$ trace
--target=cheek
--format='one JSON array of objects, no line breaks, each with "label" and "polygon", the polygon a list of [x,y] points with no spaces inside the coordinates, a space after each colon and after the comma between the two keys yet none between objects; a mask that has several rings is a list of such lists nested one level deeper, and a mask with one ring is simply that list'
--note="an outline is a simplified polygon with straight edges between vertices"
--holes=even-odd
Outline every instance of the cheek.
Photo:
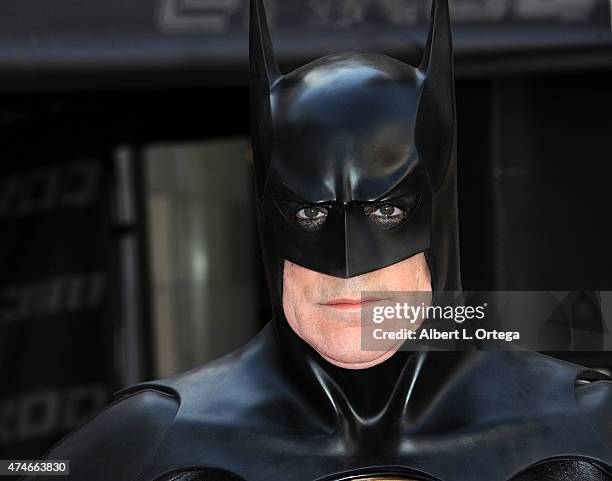
[{"label": "cheek", "polygon": [[312,304],[309,300],[312,295],[314,286],[306,270],[285,261],[283,276],[282,306],[287,320],[292,328],[299,334],[303,334],[305,329],[309,327],[309,323],[303,321],[308,318],[308,312],[304,312]]},{"label": "cheek", "polygon": [[283,296],[283,309],[287,322],[293,330],[298,336],[311,344],[317,344],[321,342],[321,338],[324,337],[325,332],[323,320],[321,314],[313,303],[304,298],[304,293],[300,290],[296,290],[289,288]]},{"label": "cheek", "polygon": [[419,274],[419,281],[417,289],[423,291],[432,291],[431,278],[431,273],[428,265],[423,255],[423,259]]},{"label": "cheek", "polygon": [[297,269],[286,261],[283,276],[283,305],[287,305],[290,308],[299,304],[303,299],[307,292],[305,285],[306,281]]},{"label": "cheek", "polygon": [[415,260],[406,279],[410,279],[405,283],[409,284],[410,289],[415,290],[429,290],[430,288],[429,270],[426,262],[422,253],[419,258]]}]

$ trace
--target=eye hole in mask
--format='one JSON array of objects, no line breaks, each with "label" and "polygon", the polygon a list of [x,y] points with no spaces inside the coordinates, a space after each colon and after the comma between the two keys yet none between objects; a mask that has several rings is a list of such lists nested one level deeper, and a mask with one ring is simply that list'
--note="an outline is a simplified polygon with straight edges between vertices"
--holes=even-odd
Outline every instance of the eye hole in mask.
[{"label": "eye hole in mask", "polygon": [[[362,210],[368,219],[384,230],[391,230],[403,224],[411,215],[418,205],[420,198],[420,194],[411,194],[393,199],[379,201],[374,203],[362,204]],[[321,229],[327,220],[331,206],[311,205],[306,206],[300,206],[299,210],[293,211],[295,221],[300,228],[307,232],[315,232]],[[288,215],[292,205],[296,208],[294,202],[282,201],[279,204]]]},{"label": "eye hole in mask", "polygon": [[374,222],[379,227],[385,230],[391,230],[403,224],[411,215],[417,206],[420,199],[419,194],[411,194],[400,198],[378,202],[373,204],[362,205],[364,213],[370,221]]},{"label": "eye hole in mask", "polygon": [[327,219],[329,211],[326,207],[310,206],[300,209],[295,215],[296,220],[301,228],[308,232],[315,232],[321,228]]}]

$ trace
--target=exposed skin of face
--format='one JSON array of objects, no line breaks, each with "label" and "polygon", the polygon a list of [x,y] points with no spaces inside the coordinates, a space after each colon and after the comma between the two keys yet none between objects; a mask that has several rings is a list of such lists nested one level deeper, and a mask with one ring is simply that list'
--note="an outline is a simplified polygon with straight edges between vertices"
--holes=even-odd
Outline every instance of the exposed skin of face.
[{"label": "exposed skin of face", "polygon": [[285,259],[283,278],[283,309],[288,323],[296,333],[330,363],[343,368],[352,369],[366,369],[382,363],[392,357],[401,343],[396,343],[386,351],[366,351],[361,349],[361,292],[383,292],[420,291],[431,292],[431,277],[424,253],[421,253],[388,267],[359,276],[346,279],[331,276],[307,269]]}]

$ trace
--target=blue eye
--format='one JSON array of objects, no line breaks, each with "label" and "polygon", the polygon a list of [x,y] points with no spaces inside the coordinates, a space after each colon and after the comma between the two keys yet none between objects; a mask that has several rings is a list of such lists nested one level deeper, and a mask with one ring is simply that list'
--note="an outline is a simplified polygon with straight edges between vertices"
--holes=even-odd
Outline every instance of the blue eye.
[{"label": "blue eye", "polygon": [[300,227],[309,232],[313,232],[319,230],[325,222],[328,216],[328,209],[323,207],[313,206],[309,206],[300,210],[295,214],[296,220]]}]

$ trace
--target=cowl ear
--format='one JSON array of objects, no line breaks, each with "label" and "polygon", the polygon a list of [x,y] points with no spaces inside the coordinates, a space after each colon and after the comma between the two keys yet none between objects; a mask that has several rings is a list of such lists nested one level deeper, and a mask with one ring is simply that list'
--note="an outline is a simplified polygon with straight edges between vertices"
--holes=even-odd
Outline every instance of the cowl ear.
[{"label": "cowl ear", "polygon": [[417,122],[416,137],[421,157],[429,174],[434,191],[438,190],[446,177],[453,152],[455,138],[456,116],[454,85],[453,52],[450,16],[448,0],[433,0],[430,28],[428,38],[419,69],[424,75],[421,97]]},{"label": "cowl ear", "polygon": [[269,32],[263,0],[250,0],[250,28],[249,45],[250,67],[251,105],[251,125],[253,152],[258,192],[262,198],[265,179],[269,165],[272,145],[271,112],[271,87],[281,76],[277,62],[275,57]]}]

